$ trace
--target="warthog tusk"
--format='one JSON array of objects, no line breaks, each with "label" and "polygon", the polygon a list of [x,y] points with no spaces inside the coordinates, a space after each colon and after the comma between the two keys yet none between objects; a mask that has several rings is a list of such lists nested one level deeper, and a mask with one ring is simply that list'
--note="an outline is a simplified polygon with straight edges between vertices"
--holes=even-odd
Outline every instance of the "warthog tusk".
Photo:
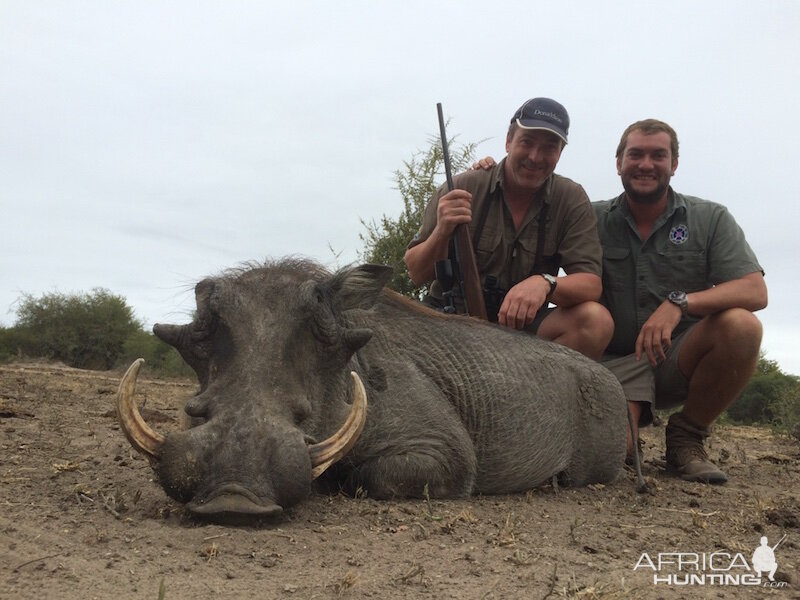
[{"label": "warthog tusk", "polygon": [[345,422],[339,430],[327,439],[317,444],[309,446],[312,465],[312,477],[317,478],[328,468],[343,457],[355,444],[363,430],[366,419],[367,400],[365,388],[360,378],[355,372],[351,372],[354,389],[354,398],[351,410]]},{"label": "warthog tusk", "polygon": [[164,436],[152,430],[142,417],[133,399],[138,373],[145,359],[139,358],[128,368],[121,381],[117,395],[117,413],[121,428],[131,445],[139,452],[146,455],[151,461],[159,457],[161,447],[165,440]]}]

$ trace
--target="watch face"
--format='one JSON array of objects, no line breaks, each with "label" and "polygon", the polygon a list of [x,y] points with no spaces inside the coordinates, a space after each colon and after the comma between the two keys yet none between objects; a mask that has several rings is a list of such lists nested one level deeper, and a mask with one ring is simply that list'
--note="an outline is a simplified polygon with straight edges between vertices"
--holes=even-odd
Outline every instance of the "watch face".
[{"label": "watch face", "polygon": [[686,293],[681,291],[673,291],[669,293],[668,298],[672,302],[677,303],[681,303],[686,301]]}]

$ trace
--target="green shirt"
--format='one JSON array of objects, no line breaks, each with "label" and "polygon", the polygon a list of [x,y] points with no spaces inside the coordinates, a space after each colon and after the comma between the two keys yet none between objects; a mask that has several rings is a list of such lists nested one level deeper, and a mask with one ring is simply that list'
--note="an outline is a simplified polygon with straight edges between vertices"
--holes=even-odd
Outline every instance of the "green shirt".
[{"label": "green shirt", "polygon": [[[539,216],[543,203],[548,203],[543,252],[536,271],[556,275],[561,267],[567,273],[586,272],[601,275],[601,250],[596,229],[596,220],[588,198],[582,186],[567,178],[554,174],[549,177],[531,205],[518,231],[516,232],[511,214],[505,204],[503,193],[503,177],[505,158],[490,170],[471,170],[454,177],[454,188],[468,190],[472,195],[472,218],[470,229],[476,249],[476,263],[482,283],[487,275],[496,276],[498,287],[507,290],[533,274],[537,245]],[[438,200],[448,189],[442,185],[426,207],[420,230],[407,247],[412,248],[428,238],[436,225]],[[482,231],[476,237],[476,231],[484,209],[487,213]],[[438,286],[433,285],[432,294],[437,296]]]},{"label": "green shirt", "polygon": [[[716,203],[677,193],[670,188],[667,209],[657,221],[649,238],[642,242],[623,194],[615,199],[593,203],[598,222],[598,231],[603,249],[603,302],[610,311],[615,323],[614,335],[607,350],[608,354],[625,355],[635,352],[635,341],[644,323],[673,290],[691,293],[762,270],[741,229],[725,207]],[[700,319],[686,315],[675,329],[674,337]]]}]

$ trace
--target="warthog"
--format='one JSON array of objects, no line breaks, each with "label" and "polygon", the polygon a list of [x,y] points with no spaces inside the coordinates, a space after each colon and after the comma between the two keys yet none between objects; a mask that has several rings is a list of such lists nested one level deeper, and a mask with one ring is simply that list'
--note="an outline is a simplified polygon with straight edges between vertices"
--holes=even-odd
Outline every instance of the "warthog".
[{"label": "warthog", "polygon": [[314,482],[332,484],[352,493],[359,489],[374,498],[445,497],[516,492],[533,488],[557,475],[559,483],[576,486],[613,480],[623,462],[626,443],[626,403],[619,383],[605,368],[566,347],[470,318],[440,314],[383,288],[392,271],[387,266],[363,265],[330,273],[306,260],[286,260],[234,271],[201,281],[196,287],[197,312],[191,324],[154,326],[155,335],[175,347],[198,376],[201,391],[184,405],[190,427],[162,436],[144,423],[132,398],[140,360],[133,364],[119,386],[118,407],[123,430],[134,447],[148,456],[167,495],[186,504],[190,512],[218,519],[272,515],[303,500]]}]

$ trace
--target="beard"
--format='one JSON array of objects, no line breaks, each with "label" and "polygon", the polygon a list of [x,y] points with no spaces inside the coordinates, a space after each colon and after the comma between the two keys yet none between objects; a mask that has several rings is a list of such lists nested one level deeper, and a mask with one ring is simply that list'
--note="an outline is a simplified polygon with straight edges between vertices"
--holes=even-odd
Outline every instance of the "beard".
[{"label": "beard", "polygon": [[623,178],[622,183],[627,196],[629,200],[637,204],[651,205],[659,202],[664,196],[669,186],[669,180],[662,182],[660,180],[655,189],[647,193],[642,193],[635,190],[632,184],[631,179]]}]

